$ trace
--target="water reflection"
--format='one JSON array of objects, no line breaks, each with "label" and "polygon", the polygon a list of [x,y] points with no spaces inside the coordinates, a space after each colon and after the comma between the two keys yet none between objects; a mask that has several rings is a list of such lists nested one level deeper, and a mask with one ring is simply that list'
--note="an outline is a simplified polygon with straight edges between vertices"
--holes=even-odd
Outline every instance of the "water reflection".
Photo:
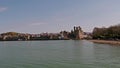
[{"label": "water reflection", "polygon": [[[72,67],[78,68],[82,67],[83,68],[118,68],[120,67],[120,46],[111,46],[107,44],[98,44],[94,43],[84,40],[81,41],[77,40],[62,40],[60,41],[25,41],[7,42],[0,42],[0,66],[2,66],[2,68],[12,68],[14,67],[9,67],[10,65],[15,66],[19,68],[19,67],[26,68],[27,65],[28,66],[27,68],[31,67],[36,68],[36,67],[38,68],[42,67],[41,68],[74,68]],[[24,65],[25,67],[21,67]]]}]

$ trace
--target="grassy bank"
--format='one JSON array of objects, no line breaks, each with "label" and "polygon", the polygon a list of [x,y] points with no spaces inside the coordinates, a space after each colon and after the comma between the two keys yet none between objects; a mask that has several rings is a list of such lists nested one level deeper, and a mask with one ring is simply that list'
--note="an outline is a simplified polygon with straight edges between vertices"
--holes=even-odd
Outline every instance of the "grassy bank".
[{"label": "grassy bank", "polygon": [[104,44],[109,44],[116,45],[120,45],[120,41],[116,41],[108,40],[90,40],[91,42]]}]

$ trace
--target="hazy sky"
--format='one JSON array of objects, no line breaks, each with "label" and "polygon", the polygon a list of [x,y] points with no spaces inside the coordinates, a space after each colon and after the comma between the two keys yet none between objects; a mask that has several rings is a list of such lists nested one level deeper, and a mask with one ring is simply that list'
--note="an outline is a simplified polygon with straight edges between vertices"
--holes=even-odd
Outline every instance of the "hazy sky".
[{"label": "hazy sky", "polygon": [[89,32],[95,27],[100,27],[105,26],[107,27],[111,25],[115,25],[120,23],[120,0],[0,0],[0,33],[10,31],[23,32],[28,33],[32,33],[51,32],[60,32],[61,30],[65,30],[70,31],[75,25],[77,26],[81,26],[84,31]]}]

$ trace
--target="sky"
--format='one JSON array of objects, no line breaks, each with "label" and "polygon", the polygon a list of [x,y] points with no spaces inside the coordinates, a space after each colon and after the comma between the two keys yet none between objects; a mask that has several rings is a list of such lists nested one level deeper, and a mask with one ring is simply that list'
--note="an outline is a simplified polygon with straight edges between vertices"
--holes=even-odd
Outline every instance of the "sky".
[{"label": "sky", "polygon": [[35,33],[50,32],[56,33],[64,30],[69,31],[75,26],[81,26],[82,30],[86,32],[92,32],[93,28],[96,27],[108,27],[108,26],[120,24],[120,0],[0,0],[0,33],[6,32],[10,32],[10,31],[14,32],[31,33]]}]

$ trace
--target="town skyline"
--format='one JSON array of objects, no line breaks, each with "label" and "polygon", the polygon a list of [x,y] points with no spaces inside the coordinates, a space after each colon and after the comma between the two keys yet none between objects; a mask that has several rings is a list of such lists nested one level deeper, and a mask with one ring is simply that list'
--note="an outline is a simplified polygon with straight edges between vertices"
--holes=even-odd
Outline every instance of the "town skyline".
[{"label": "town skyline", "polygon": [[119,20],[120,14],[120,8],[119,10],[120,3],[119,5],[120,1],[118,0],[102,0],[98,1],[94,0],[57,0],[31,0],[27,1],[23,0],[0,0],[0,33],[9,32],[13,32],[28,33],[32,33],[36,34],[46,32],[53,33],[57,33],[64,30],[69,31],[75,26],[81,26],[82,30],[86,32],[92,32],[93,28],[96,27],[101,27],[105,26],[106,27],[119,24],[120,18]]},{"label": "town skyline", "polygon": [[70,39],[74,40],[89,39],[91,38],[91,33],[85,33],[80,26],[74,26],[72,30],[70,31],[62,31],[58,33],[46,33],[34,34],[22,33],[12,32],[8,32],[0,34],[0,41],[23,41],[38,40],[70,40]]}]

